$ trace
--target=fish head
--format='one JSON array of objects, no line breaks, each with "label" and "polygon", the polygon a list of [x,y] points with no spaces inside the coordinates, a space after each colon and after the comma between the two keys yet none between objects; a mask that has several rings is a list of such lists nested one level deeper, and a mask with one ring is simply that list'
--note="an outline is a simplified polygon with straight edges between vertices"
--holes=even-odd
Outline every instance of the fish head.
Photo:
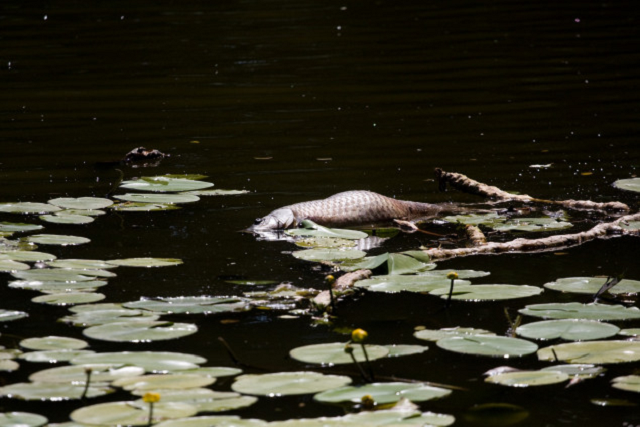
[{"label": "fish head", "polygon": [[271,230],[288,229],[297,225],[297,221],[292,210],[287,208],[283,208],[272,211],[271,213],[264,217],[256,219],[255,223],[247,230],[251,232],[257,232]]}]

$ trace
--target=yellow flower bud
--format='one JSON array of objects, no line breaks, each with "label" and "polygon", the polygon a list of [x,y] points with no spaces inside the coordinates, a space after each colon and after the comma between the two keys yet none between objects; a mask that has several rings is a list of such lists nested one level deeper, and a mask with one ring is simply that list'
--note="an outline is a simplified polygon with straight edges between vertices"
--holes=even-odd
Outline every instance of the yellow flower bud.
[{"label": "yellow flower bud", "polygon": [[458,275],[456,272],[451,272],[446,275],[447,279],[455,280],[458,279],[459,276]]},{"label": "yellow flower bud", "polygon": [[368,394],[361,397],[361,401],[362,407],[366,409],[370,409],[374,407],[375,405],[375,401],[373,397]]},{"label": "yellow flower bud", "polygon": [[361,343],[365,341],[368,336],[368,334],[365,330],[361,329],[355,329],[354,331],[353,329],[351,336],[351,340],[355,343]]},{"label": "yellow flower bud", "polygon": [[145,403],[155,403],[159,401],[160,399],[160,393],[148,392],[144,394],[142,398]]},{"label": "yellow flower bud", "polygon": [[335,281],[335,277],[333,275],[329,275],[325,277],[325,279],[329,284],[333,284]]}]

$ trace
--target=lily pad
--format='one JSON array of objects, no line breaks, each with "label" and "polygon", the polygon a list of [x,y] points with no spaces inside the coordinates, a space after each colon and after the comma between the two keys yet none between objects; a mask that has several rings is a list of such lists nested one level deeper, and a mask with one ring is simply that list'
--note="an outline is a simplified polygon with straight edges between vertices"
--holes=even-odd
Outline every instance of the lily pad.
[{"label": "lily pad", "polygon": [[[18,279],[22,279],[28,281],[39,281],[43,282],[47,281],[66,282],[79,282],[95,280],[96,274],[101,274],[94,270],[80,270],[64,269],[51,268],[47,269],[33,269],[26,271],[19,271],[12,274],[12,276]],[[107,276],[114,276],[114,273],[108,273]]]},{"label": "lily pad", "polygon": [[182,192],[200,190],[211,187],[215,184],[209,182],[199,181],[191,179],[177,178],[162,176],[157,176],[155,177],[146,177],[136,180],[125,181],[119,186],[123,188],[141,191],[154,192]]},{"label": "lily pad", "polygon": [[570,363],[589,364],[587,363],[601,364],[634,362],[640,360],[640,341],[584,341],[561,344],[538,349],[538,359],[542,361],[564,361]]},{"label": "lily pad", "polygon": [[10,252],[6,252],[4,253],[8,258],[16,261],[31,262],[48,261],[56,259],[56,256],[52,254],[35,251],[12,251]]},{"label": "lily pad", "polygon": [[13,281],[9,283],[8,287],[22,289],[33,290],[45,293],[50,293],[77,292],[82,291],[89,292],[93,291],[97,288],[107,285],[107,281],[102,281],[92,280],[76,282],[56,281],[24,280],[22,281]]},{"label": "lily pad", "polygon": [[[290,355],[292,358],[301,362],[319,364],[326,366],[332,366],[338,364],[349,364],[354,362],[345,349],[346,343],[337,343],[316,344],[298,347],[291,350]],[[366,347],[369,360],[374,360],[386,357],[389,353],[389,349],[383,346],[366,344]],[[353,354],[358,362],[365,362],[365,356],[360,345],[352,344]]]},{"label": "lily pad", "polygon": [[193,324],[183,323],[176,323],[165,321],[153,321],[124,322],[114,322],[90,327],[82,331],[84,335],[91,338],[105,341],[120,342],[148,342],[173,339],[193,334],[197,332],[197,326]]},{"label": "lily pad", "polygon": [[174,314],[178,313],[191,314],[208,314],[226,312],[244,311],[249,309],[247,302],[239,298],[233,297],[217,297],[203,296],[201,297],[179,297],[148,299],[143,299],[139,301],[123,303],[122,305],[126,308],[146,310],[164,314]]},{"label": "lily pad", "polygon": [[384,345],[390,351],[387,357],[391,358],[422,353],[428,350],[428,346],[412,345],[397,345],[395,344],[391,345]]},{"label": "lily pad", "polygon": [[38,371],[30,375],[29,378],[32,382],[85,384],[88,376],[87,371],[91,370],[90,382],[95,384],[100,382],[105,383],[128,377],[136,377],[144,373],[144,369],[137,366],[122,366],[114,364],[88,364],[84,365],[76,365],[55,367]]},{"label": "lily pad", "polygon": [[[219,392],[204,388],[190,388],[188,389],[166,389],[156,390],[161,396],[161,400],[165,402],[183,402],[195,406],[199,412],[220,412],[234,410],[250,406],[258,400],[255,396],[244,396],[238,393],[232,392]],[[132,393],[139,396],[147,391],[133,390]],[[143,400],[137,400],[139,404]]]},{"label": "lily pad", "polygon": [[640,230],[640,221],[624,221],[619,223],[620,227],[625,230]]},{"label": "lily pad", "polygon": [[29,315],[25,312],[14,310],[10,310],[0,309],[0,322],[11,321],[23,318],[28,316]]},{"label": "lily pad", "polygon": [[284,372],[264,374],[252,374],[239,376],[232,385],[232,389],[237,392],[253,395],[261,395],[273,397],[278,396],[306,394],[316,393],[335,388],[351,383],[350,377],[335,375],[326,375],[314,372],[302,372]]},{"label": "lily pad", "polygon": [[[375,292],[395,293],[404,291],[413,292],[429,292],[441,288],[448,290],[452,280],[437,276],[433,277],[418,275],[384,275],[382,276],[375,276],[369,279],[361,280],[356,282],[354,286],[359,287]],[[467,285],[472,283],[466,280],[456,280],[454,285]]]},{"label": "lily pad", "polygon": [[621,376],[617,377],[612,380],[612,387],[623,390],[628,391],[637,392],[635,393],[640,393],[640,375],[629,375],[627,376]]},{"label": "lily pad", "polygon": [[555,365],[546,367],[540,370],[545,371],[556,371],[565,373],[571,377],[575,377],[585,379],[594,378],[606,371],[604,368],[591,364],[568,364],[564,365]]},{"label": "lily pad", "polygon": [[[368,257],[356,262],[347,262],[340,266],[343,271],[352,271],[360,269],[374,269],[384,265],[389,276],[398,275],[402,275],[418,273],[424,271],[433,269],[437,266],[432,263],[426,263],[419,260],[412,256],[399,253],[387,253],[372,257]],[[428,259],[424,257],[419,258],[423,260]]]},{"label": "lily pad", "polygon": [[104,198],[86,197],[82,197],[78,198],[59,198],[53,199],[48,201],[48,203],[62,208],[69,209],[83,209],[85,210],[100,209],[108,207],[112,205],[113,201],[109,199]]},{"label": "lily pad", "polygon": [[43,221],[51,223],[64,224],[85,224],[92,223],[95,219],[89,216],[79,215],[65,214],[67,215],[43,215],[39,217]]},{"label": "lily pad", "polygon": [[85,259],[57,259],[45,263],[51,267],[72,269],[85,270],[92,270],[101,269],[103,270],[116,268],[117,266],[106,261],[101,260]]},{"label": "lily pad", "polygon": [[515,218],[510,220],[509,220],[502,224],[499,224],[493,227],[495,231],[520,231],[527,232],[550,231],[554,231],[569,228],[573,226],[570,222],[560,221],[554,218]]},{"label": "lily pad", "polygon": [[19,223],[7,222],[0,222],[0,232],[22,232],[39,230],[43,228],[43,226],[34,224]]},{"label": "lily pad", "polygon": [[537,386],[555,384],[567,381],[570,377],[566,373],[553,371],[518,371],[514,372],[506,372],[490,376],[485,379],[485,382],[493,383],[513,387],[522,387]]},{"label": "lily pad", "polygon": [[[539,295],[543,289],[535,286],[523,285],[486,284],[480,285],[454,285],[452,299],[470,301],[487,301],[513,299]],[[449,293],[449,289],[441,287],[430,291],[430,294],[440,296],[444,299],[448,298]]]},{"label": "lily pad", "polygon": [[207,360],[199,356],[185,353],[169,352],[137,351],[139,352],[123,351],[125,352],[115,352],[97,353],[88,355],[84,355],[72,360],[71,363],[75,365],[83,364],[106,363],[135,365],[143,368],[148,372],[164,372],[184,370],[197,368],[199,364],[205,363]]},{"label": "lily pad", "polygon": [[[144,322],[157,320],[160,316],[146,311],[129,309],[118,307],[120,308],[103,309],[97,308],[87,311],[82,311],[59,319],[60,322],[73,324],[75,326],[85,327],[101,325],[108,323],[119,322],[137,322],[142,321]],[[84,306],[76,306],[71,309],[83,307]],[[90,307],[91,304],[85,305]]]},{"label": "lily pad", "polygon": [[235,376],[241,374],[242,370],[237,368],[223,367],[200,367],[192,369],[180,370],[180,373],[189,374],[201,375],[211,377],[220,377]]},{"label": "lily pad", "polygon": [[152,374],[118,379],[112,383],[113,386],[122,388],[129,391],[135,390],[139,392],[146,390],[175,389],[187,389],[207,386],[213,384],[216,380],[216,378],[199,375],[178,373],[180,374]]},{"label": "lily pad", "polygon": [[116,199],[137,203],[166,204],[172,205],[170,204],[189,203],[196,202],[200,200],[198,196],[179,194],[142,194],[128,193],[123,195],[114,195]]},{"label": "lily pad", "polygon": [[178,259],[170,258],[155,258],[148,257],[144,258],[134,258],[118,259],[106,261],[109,264],[116,266],[138,267],[142,267],[147,268],[156,267],[173,266],[182,264],[182,260]]},{"label": "lily pad", "polygon": [[556,339],[561,339],[573,341],[592,340],[607,338],[617,334],[620,329],[616,325],[589,320],[564,319],[562,320],[555,320],[541,321],[527,324],[520,326],[516,329],[516,333],[521,336],[528,338],[545,340]]},{"label": "lily pad", "polygon": [[21,203],[0,203],[0,212],[12,213],[25,214],[44,214],[61,210],[61,208],[54,206],[50,204],[33,202],[23,202]]},{"label": "lily pad", "polygon": [[389,383],[376,383],[368,384],[358,387],[349,386],[325,391],[314,396],[315,400],[328,403],[348,402],[360,404],[363,396],[368,395],[372,397],[376,404],[384,404],[397,402],[402,398],[406,398],[413,402],[421,402],[444,397],[449,395],[452,391],[443,388],[435,387],[420,383],[387,382]]},{"label": "lily pad", "polygon": [[367,238],[368,234],[361,231],[341,229],[334,229],[325,227],[317,224],[309,220],[302,220],[302,228],[292,229],[286,231],[286,234],[293,236],[321,237],[332,238],[337,238],[351,240],[357,240]]},{"label": "lily pad", "polygon": [[96,217],[101,216],[106,214],[106,212],[102,210],[96,209],[65,209],[54,213],[54,215],[60,216],[71,215],[83,216]]},{"label": "lily pad", "polygon": [[436,342],[437,346],[446,350],[462,353],[508,358],[515,357],[521,357],[535,352],[539,348],[536,344],[525,340],[499,336],[477,335],[469,336],[455,336],[441,339]]},{"label": "lily pad", "polygon": [[21,360],[38,363],[48,363],[50,364],[62,362],[67,362],[84,354],[90,354],[95,352],[91,350],[89,350],[59,349],[61,350],[46,350],[34,351],[23,353],[20,357]]},{"label": "lily pad", "polygon": [[[119,401],[121,402],[111,402],[87,406],[77,409],[70,414],[70,418],[77,423],[108,426],[119,426],[123,425],[140,426],[149,424],[149,405],[145,403],[141,405],[134,402]],[[161,420],[181,418],[188,417],[195,414],[197,410],[194,406],[181,402],[159,402],[153,405],[153,417],[155,421],[150,422],[153,424]]]},{"label": "lily pad", "polygon": [[69,292],[65,293],[49,294],[35,297],[30,301],[37,303],[42,303],[54,305],[62,305],[85,304],[100,301],[104,299],[105,295],[100,293],[82,292]]},{"label": "lily pad", "polygon": [[640,309],[634,307],[628,308],[618,305],[610,305],[594,303],[586,304],[572,302],[570,303],[553,303],[529,305],[519,311],[521,314],[551,319],[585,319],[606,321],[640,319]]},{"label": "lily pad", "polygon": [[[27,383],[15,383],[0,388],[0,396],[31,401],[59,401],[80,399],[85,392],[85,384],[79,384],[49,383],[43,382],[31,382]],[[102,396],[113,392],[113,389],[105,385],[100,385],[92,384],[86,391],[86,397],[90,398]]]},{"label": "lily pad", "polygon": [[31,267],[27,264],[12,260],[8,259],[0,259],[0,272],[7,272],[23,270],[29,270]]},{"label": "lily pad", "polygon": [[337,261],[363,258],[366,254],[365,252],[354,249],[310,249],[306,250],[296,251],[291,254],[296,258],[309,261]]},{"label": "lily pad", "polygon": [[273,422],[269,423],[269,427],[305,427],[346,426],[381,426],[385,425],[396,426],[404,425],[419,426],[448,426],[454,423],[455,418],[451,415],[428,412],[422,412],[415,410],[402,408],[398,409],[393,408],[386,410],[364,411],[357,413],[348,414],[341,417],[324,417],[312,419],[293,419],[285,421]]},{"label": "lily pad", "polygon": [[272,424],[261,420],[253,419],[242,419],[237,416],[199,416],[197,417],[184,418],[176,420],[169,420],[156,424],[155,427],[264,427],[269,426]]},{"label": "lily pad", "polygon": [[236,190],[219,189],[215,190],[198,190],[183,192],[180,194],[186,194],[200,196],[222,196],[237,195],[246,194],[250,192],[247,190]]},{"label": "lily pad", "polygon": [[640,192],[640,178],[630,178],[628,179],[624,179],[618,180],[613,183],[613,186],[620,189],[629,191]]},{"label": "lily pad", "polygon": [[[571,277],[567,278],[562,278],[552,282],[546,283],[544,287],[552,290],[575,293],[588,294],[595,294],[606,282],[608,278],[600,277]],[[610,294],[635,294],[640,293],[640,281],[627,279],[623,279],[608,291]]]},{"label": "lily pad", "polygon": [[437,341],[441,339],[456,336],[461,337],[477,335],[482,335],[495,336],[495,333],[482,329],[458,327],[451,328],[444,328],[437,330],[432,330],[426,329],[420,330],[414,333],[414,336],[419,339],[430,341]]},{"label": "lily pad", "polygon": [[84,237],[67,235],[38,234],[25,237],[24,239],[29,242],[32,243],[48,245],[56,245],[67,246],[84,244],[90,242],[90,239]]},{"label": "lily pad", "polygon": [[46,417],[36,414],[24,412],[6,412],[4,413],[0,413],[0,426],[7,427],[13,426],[14,427],[36,427],[41,426],[47,423],[48,419]]},{"label": "lily pad", "polygon": [[57,336],[48,336],[44,337],[36,337],[24,339],[19,343],[21,347],[34,350],[48,350],[71,349],[82,349],[88,346],[87,342],[83,340],[74,338]]},{"label": "lily pad", "polygon": [[451,216],[444,217],[445,221],[453,223],[461,223],[467,225],[484,225],[492,228],[496,226],[505,222],[506,218],[495,213],[488,213],[484,214],[470,214]]},{"label": "lily pad", "polygon": [[156,203],[144,203],[126,202],[114,204],[111,209],[123,212],[142,212],[161,211],[181,209],[180,207],[172,204]]}]

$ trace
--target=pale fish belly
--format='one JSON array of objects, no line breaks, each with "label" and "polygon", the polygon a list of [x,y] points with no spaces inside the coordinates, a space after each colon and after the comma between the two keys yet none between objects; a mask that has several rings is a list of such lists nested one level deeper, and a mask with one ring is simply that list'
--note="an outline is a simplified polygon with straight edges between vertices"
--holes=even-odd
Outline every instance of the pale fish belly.
[{"label": "pale fish belly", "polygon": [[369,191],[348,191],[339,193],[325,199],[298,203],[284,207],[292,210],[297,221],[307,219],[322,225],[336,227],[340,226],[378,224],[396,219],[409,219],[424,218],[435,215],[443,208],[431,204],[397,200]]}]

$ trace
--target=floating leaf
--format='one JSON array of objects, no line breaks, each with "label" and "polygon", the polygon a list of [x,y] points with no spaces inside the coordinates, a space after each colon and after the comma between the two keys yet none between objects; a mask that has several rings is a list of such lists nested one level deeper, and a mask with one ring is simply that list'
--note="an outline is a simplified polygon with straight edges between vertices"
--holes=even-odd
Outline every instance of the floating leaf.
[{"label": "floating leaf", "polygon": [[640,328],[625,328],[627,329],[622,329],[619,331],[619,335],[628,336],[634,336],[632,337],[640,336]]},{"label": "floating leaf", "polygon": [[158,176],[154,177],[144,177],[138,180],[124,181],[119,187],[141,191],[156,192],[182,192],[199,190],[212,187],[215,184],[202,181],[197,181],[192,179],[176,178],[164,176]]},{"label": "floating leaf", "polygon": [[196,202],[200,200],[197,196],[181,194],[142,194],[129,193],[122,195],[114,195],[114,197],[118,199],[136,203],[167,204],[172,205],[170,204],[189,203]]},{"label": "floating leaf", "polygon": [[477,335],[482,335],[495,336],[495,333],[482,329],[458,327],[452,328],[444,328],[437,330],[433,330],[425,329],[415,332],[414,336],[419,339],[430,341],[437,341],[441,339],[456,336],[461,337]]},{"label": "floating leaf", "polygon": [[200,375],[188,374],[181,374],[159,374],[141,375],[133,377],[123,378],[117,380],[112,383],[113,386],[120,387],[127,391],[137,390],[138,392],[146,390],[173,389],[185,389],[208,386],[216,382],[215,378]]},{"label": "floating leaf", "polygon": [[95,352],[91,350],[82,350],[63,349],[59,350],[46,350],[27,352],[21,355],[20,359],[30,362],[41,363],[50,363],[48,364],[63,362],[67,362],[84,354],[90,354]]},{"label": "floating leaf", "polygon": [[224,196],[235,195],[246,194],[250,192],[247,190],[232,190],[219,189],[215,190],[199,190],[183,192],[180,194],[186,194],[198,196]]},{"label": "floating leaf", "polygon": [[36,414],[24,412],[6,412],[4,413],[0,413],[0,426],[4,426],[25,427],[37,427],[45,424],[49,421],[46,417]]},{"label": "floating leaf", "polygon": [[630,375],[626,376],[621,376],[617,377],[612,380],[612,386],[618,389],[640,393],[640,375]]},{"label": "floating leaf", "polygon": [[389,383],[374,383],[368,384],[358,387],[349,386],[325,391],[314,396],[315,400],[328,403],[348,402],[360,404],[362,396],[370,395],[377,404],[384,404],[398,402],[401,398],[405,398],[415,402],[421,402],[429,400],[441,398],[449,395],[451,391],[446,389],[430,386],[426,384],[419,383],[387,382]]},{"label": "floating leaf", "polygon": [[201,297],[174,297],[151,299],[143,299],[139,301],[123,303],[123,306],[127,308],[149,310],[157,313],[168,314],[184,313],[189,314],[208,314],[226,312],[244,311],[249,309],[247,302],[239,298],[233,297],[217,297],[203,296]]},{"label": "floating leaf", "polygon": [[10,321],[20,319],[28,316],[28,314],[24,312],[15,310],[10,310],[0,309],[0,322]]},{"label": "floating leaf", "polygon": [[358,246],[357,241],[337,238],[321,237],[306,237],[304,238],[299,238],[295,239],[294,244],[299,247],[304,248],[353,248]]},{"label": "floating leaf", "polygon": [[51,261],[45,263],[51,267],[71,269],[85,270],[110,269],[116,268],[117,266],[106,261],[101,260],[83,259],[58,259]]},{"label": "floating leaf", "polygon": [[30,265],[8,259],[0,259],[0,272],[9,272],[13,271],[26,270],[30,269]]},{"label": "floating leaf", "polygon": [[[127,309],[120,306],[117,308],[95,308],[88,311],[82,311],[72,315],[64,317],[58,320],[65,323],[70,323],[76,326],[84,327],[93,326],[116,322],[129,322],[150,321],[157,320],[159,316],[146,311]],[[73,309],[90,306],[94,304],[88,304],[85,306],[77,306],[70,308]]]},{"label": "floating leaf", "polygon": [[345,271],[353,271],[361,269],[367,269],[372,270],[384,264],[388,261],[389,257],[389,253],[385,253],[372,257],[366,257],[362,259],[356,259],[356,261],[348,261],[340,265],[340,268]]},{"label": "floating leaf", "polygon": [[[447,293],[451,283],[450,279],[436,276],[432,277],[419,275],[387,275],[385,276],[375,276],[369,279],[361,280],[356,282],[355,286],[364,288],[370,291],[379,292],[395,293],[404,291],[415,292],[429,292],[441,288],[447,288]],[[454,284],[459,286],[471,284],[465,280],[456,280]]]},{"label": "floating leaf", "polygon": [[[140,426],[149,424],[149,406],[147,403],[140,405],[135,402],[129,402],[121,401],[119,402],[111,402],[87,406],[77,409],[70,414],[70,418],[75,422],[84,424],[118,426],[123,425]],[[153,405],[153,416],[155,421],[150,424],[152,424],[160,420],[180,418],[187,417],[195,414],[197,410],[194,406],[181,402],[159,402]]]},{"label": "floating leaf", "polygon": [[397,426],[403,425],[420,426],[448,426],[454,423],[455,418],[451,415],[428,412],[419,412],[421,411],[402,408],[398,409],[393,408],[386,410],[364,411],[357,413],[348,414],[341,417],[324,417],[312,419],[293,419],[285,421],[273,422],[269,423],[269,427],[307,427],[344,426],[380,426],[384,425]]},{"label": "floating leaf", "polygon": [[[345,350],[346,343],[337,343],[316,344],[298,347],[291,350],[289,355],[294,359],[306,363],[311,363],[332,366],[338,364],[345,364],[354,363],[351,357]],[[366,347],[369,360],[374,360],[386,357],[389,353],[389,349],[383,346],[367,344]],[[366,359],[360,345],[352,345],[354,355],[357,361],[364,362]]]},{"label": "floating leaf", "polygon": [[36,337],[24,339],[19,343],[21,347],[34,350],[48,350],[71,349],[82,349],[88,346],[87,342],[83,340],[74,338],[57,336],[48,336],[44,337]]},{"label": "floating leaf", "polygon": [[37,303],[42,303],[54,305],[67,305],[91,303],[103,300],[106,296],[100,293],[80,292],[68,292],[66,293],[49,294],[35,297],[30,301]]},{"label": "floating leaf", "polygon": [[141,321],[134,322],[114,322],[90,327],[82,331],[84,335],[91,338],[100,340],[116,342],[147,342],[173,339],[193,334],[197,332],[197,326],[193,324],[183,323],[176,323],[165,321]]},{"label": "floating leaf", "polygon": [[100,281],[92,280],[76,282],[54,281],[27,280],[25,281],[11,281],[8,286],[13,288],[33,290],[45,293],[57,293],[79,291],[91,292],[92,291],[99,287],[107,285],[107,281]]},{"label": "floating leaf", "polygon": [[363,258],[366,254],[365,252],[353,249],[307,249],[309,250],[296,251],[292,253],[293,256],[299,259],[310,261],[337,261]]},{"label": "floating leaf", "polygon": [[636,192],[640,192],[640,178],[630,178],[628,179],[624,179],[618,180],[613,183],[613,186],[620,189]]},{"label": "floating leaf", "polygon": [[[188,389],[169,389],[155,390],[161,394],[162,402],[183,402],[195,406],[199,412],[217,412],[228,411],[243,408],[251,405],[259,399],[253,396],[244,396],[238,393],[232,392],[219,392],[203,388],[190,388]],[[147,391],[133,390],[132,393],[139,396]],[[143,400],[137,400],[138,404]],[[206,427],[212,424],[208,424]]]},{"label": "floating leaf", "polygon": [[90,242],[90,239],[84,237],[67,235],[38,234],[40,235],[25,236],[25,240],[31,243],[50,245],[61,245],[63,246],[84,244]]},{"label": "floating leaf", "polygon": [[71,363],[75,365],[84,364],[106,363],[135,365],[143,368],[149,372],[163,372],[174,371],[197,368],[199,364],[206,362],[206,359],[199,356],[185,353],[167,352],[140,351],[136,352],[123,351],[125,352],[114,352],[98,353],[82,356],[72,360]]},{"label": "floating leaf", "polygon": [[592,363],[599,364],[633,362],[640,360],[640,341],[584,341],[561,344],[547,347],[538,350],[538,358],[542,361],[565,361],[569,363]]},{"label": "floating leaf", "polygon": [[272,424],[261,420],[253,419],[242,419],[237,416],[200,416],[196,417],[184,418],[176,420],[167,420],[153,426],[156,427],[234,427],[264,427],[269,426]]},{"label": "floating leaf", "polygon": [[527,338],[547,340],[559,338],[572,341],[591,340],[606,338],[617,334],[620,329],[616,325],[589,320],[565,319],[563,320],[557,320],[541,321],[527,324],[520,326],[515,330],[517,334]]},{"label": "floating leaf", "polygon": [[619,224],[622,229],[629,230],[640,230],[640,221],[621,221]]},{"label": "floating leaf", "polygon": [[604,368],[591,364],[569,364],[567,365],[559,365],[549,366],[540,370],[545,371],[554,371],[561,372],[565,373],[571,377],[575,377],[585,379],[594,378],[606,371]]},{"label": "floating leaf", "polygon": [[486,214],[468,214],[464,215],[448,216],[444,218],[445,221],[453,223],[461,223],[467,225],[484,225],[492,228],[505,222],[506,218],[499,215],[495,213],[488,213]]},{"label": "floating leaf", "polygon": [[433,269],[437,266],[434,264],[427,264],[418,260],[414,257],[396,253],[391,253],[387,261],[388,274],[391,275],[413,274],[421,271]]},{"label": "floating leaf", "polygon": [[55,212],[55,215],[59,216],[72,215],[83,216],[96,217],[101,216],[106,214],[106,212],[102,210],[96,209],[66,209],[61,211]]},{"label": "floating leaf", "polygon": [[291,229],[286,231],[286,234],[293,236],[305,236],[318,237],[337,238],[351,240],[357,240],[367,238],[368,234],[361,231],[341,229],[334,229],[325,227],[317,224],[309,220],[303,220],[302,223],[303,228]]},{"label": "floating leaf", "polygon": [[[31,382],[27,383],[17,383],[8,385],[0,388],[0,396],[31,401],[54,401],[73,400],[80,399],[85,392],[85,384],[79,384],[49,383],[43,382]],[[86,389],[86,397],[91,398],[105,395],[113,392],[113,389],[104,385],[99,385],[94,383]]]},{"label": "floating leaf", "polygon": [[521,314],[551,319],[585,319],[606,321],[640,319],[640,309],[633,307],[628,308],[618,305],[608,305],[595,303],[587,304],[583,304],[575,302],[569,303],[553,303],[529,305],[519,311]]},{"label": "floating leaf", "polygon": [[48,261],[56,259],[56,256],[48,253],[39,252],[35,251],[11,251],[4,253],[8,258],[17,261],[35,262],[44,261]]},{"label": "floating leaf", "polygon": [[43,282],[47,281],[66,282],[77,282],[90,281],[95,279],[94,275],[84,274],[89,272],[87,271],[81,271],[65,269],[33,269],[31,270],[14,272],[11,276],[28,281],[38,281]]},{"label": "floating leaf", "polygon": [[446,350],[463,353],[489,356],[504,357],[521,357],[534,352],[539,348],[536,344],[525,340],[499,336],[476,335],[470,336],[455,336],[441,339],[436,342],[437,346]]},{"label": "floating leaf", "polygon": [[201,375],[211,377],[218,377],[235,376],[241,374],[242,370],[237,368],[223,367],[199,367],[193,369],[181,370],[180,373]]},{"label": "floating leaf", "polygon": [[30,375],[29,379],[34,382],[59,383],[64,383],[85,384],[87,379],[87,370],[91,370],[90,383],[109,382],[128,377],[136,377],[144,373],[144,369],[136,366],[121,366],[114,364],[87,364],[83,365],[61,366],[38,371]]},{"label": "floating leaf", "polygon": [[0,212],[12,213],[25,214],[44,214],[61,210],[59,207],[44,203],[24,202],[22,203],[0,203]]},{"label": "floating leaf", "polygon": [[[600,277],[570,277],[566,278],[562,278],[552,282],[546,283],[543,287],[558,291],[586,294],[595,294],[606,282],[608,278]],[[623,279],[608,291],[610,294],[635,294],[640,293],[640,281],[635,280]]]},{"label": "floating leaf", "polygon": [[108,207],[112,205],[113,201],[109,199],[104,198],[86,197],[82,197],[78,198],[59,198],[53,199],[48,201],[48,203],[62,208],[69,209],[80,209],[87,210],[100,209]]},{"label": "floating leaf", "polygon": [[181,208],[173,204],[153,203],[143,203],[125,202],[123,203],[114,204],[111,208],[118,211],[125,212],[140,212],[159,211],[174,210]]},{"label": "floating leaf", "polygon": [[154,258],[149,257],[145,258],[136,258],[118,259],[106,261],[109,264],[117,266],[138,267],[146,267],[144,268],[156,267],[173,266],[182,264],[182,260],[178,259],[170,258]]},{"label": "floating leaf", "polygon": [[90,216],[78,215],[67,214],[65,215],[43,215],[39,217],[43,221],[51,223],[66,224],[86,224],[91,223],[95,220]]},{"label": "floating leaf", "polygon": [[428,350],[428,346],[412,345],[398,345],[395,344],[391,345],[384,345],[389,351],[388,358],[417,354],[422,353]]},{"label": "floating leaf", "polygon": [[34,224],[19,223],[5,222],[0,222],[0,232],[18,232],[33,231],[38,230],[44,228],[43,226]]},{"label": "floating leaf", "polygon": [[493,227],[495,231],[521,231],[526,232],[549,231],[559,230],[569,228],[573,226],[570,222],[560,221],[554,218],[515,218],[510,220],[509,220],[502,224],[499,224]]},{"label": "floating leaf", "polygon": [[560,383],[566,381],[569,377],[566,373],[551,371],[518,371],[514,372],[507,372],[489,376],[485,380],[485,382],[493,383],[513,387],[522,387],[548,385]]},{"label": "floating leaf", "polygon": [[259,395],[263,395],[272,397],[277,396],[294,395],[316,393],[335,388],[351,383],[350,377],[335,375],[324,375],[319,373],[301,371],[303,372],[284,372],[265,374],[255,374],[238,376],[232,386],[234,391],[246,394]]},{"label": "floating leaf", "polygon": [[[472,285],[458,285],[454,284],[452,299],[470,301],[486,301],[512,299],[528,297],[538,295],[542,292],[542,288],[526,285],[510,285],[494,284]],[[440,296],[444,299],[448,298],[449,293],[449,289],[441,287],[430,291],[430,294]]]}]

